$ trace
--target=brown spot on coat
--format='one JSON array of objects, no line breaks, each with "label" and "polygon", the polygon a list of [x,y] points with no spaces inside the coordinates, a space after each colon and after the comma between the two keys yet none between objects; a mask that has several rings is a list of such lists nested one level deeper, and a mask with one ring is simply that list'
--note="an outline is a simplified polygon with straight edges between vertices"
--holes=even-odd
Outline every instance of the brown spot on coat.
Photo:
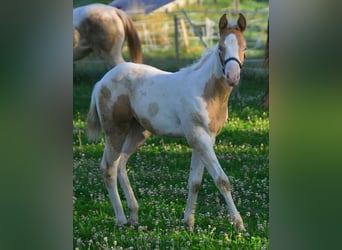
[{"label": "brown spot on coat", "polygon": [[218,185],[219,190],[226,191],[226,192],[230,192],[230,185],[229,181],[224,179],[220,177],[219,177],[216,182],[217,187]]},{"label": "brown spot on coat", "polygon": [[207,105],[206,108],[210,121],[209,128],[213,133],[218,134],[221,130],[227,118],[228,106],[228,99],[232,90],[232,88],[226,84],[224,78],[217,80],[213,75],[208,81],[205,88],[202,96]]},{"label": "brown spot on coat", "polygon": [[122,145],[127,134],[129,130],[131,121],[133,117],[128,96],[124,95],[118,96],[113,105],[111,98],[111,92],[106,86],[102,86],[100,90],[99,105],[101,112],[101,118],[102,126],[106,136],[107,142],[116,152],[120,152]]},{"label": "brown spot on coat", "polygon": [[193,184],[192,187],[192,193],[198,193],[200,186],[200,184]]},{"label": "brown spot on coat", "polygon": [[132,114],[132,110],[130,104],[129,97],[126,95],[121,95],[117,97],[117,99],[114,104],[112,110],[112,115],[114,122],[116,122],[117,125],[124,124],[130,122],[133,116]]}]

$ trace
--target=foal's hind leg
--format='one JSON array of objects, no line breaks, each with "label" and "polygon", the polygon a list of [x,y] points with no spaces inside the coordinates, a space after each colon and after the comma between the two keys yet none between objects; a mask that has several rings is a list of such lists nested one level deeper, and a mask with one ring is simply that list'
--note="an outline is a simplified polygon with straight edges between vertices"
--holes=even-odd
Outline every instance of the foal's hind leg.
[{"label": "foal's hind leg", "polygon": [[108,137],[106,135],[106,144],[103,156],[101,163],[101,169],[103,177],[113,208],[115,212],[116,219],[116,223],[119,227],[127,223],[127,220],[124,213],[120,197],[118,192],[117,183],[117,178],[118,170],[120,159],[120,154],[115,149],[111,143],[111,139],[107,141]]},{"label": "foal's hind leg", "polygon": [[145,141],[151,134],[143,128],[135,121],[133,121],[129,132],[126,137],[121,151],[119,167],[118,168],[118,175],[120,184],[124,192],[127,201],[127,205],[130,212],[130,216],[129,223],[133,225],[138,223],[138,211],[139,207],[127,175],[126,165],[129,158]]}]

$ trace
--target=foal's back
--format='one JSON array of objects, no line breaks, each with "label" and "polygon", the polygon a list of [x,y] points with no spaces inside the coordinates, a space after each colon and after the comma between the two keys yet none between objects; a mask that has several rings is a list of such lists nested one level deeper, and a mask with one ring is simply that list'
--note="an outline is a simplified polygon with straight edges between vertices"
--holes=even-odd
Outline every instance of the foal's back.
[{"label": "foal's back", "polygon": [[[186,87],[186,83],[182,82],[179,72],[173,73],[161,70],[148,65],[127,62],[118,65],[108,72],[98,84],[97,82],[96,90],[99,101],[106,99],[107,106],[116,107],[120,107],[126,110],[126,113],[132,113],[127,119],[135,119],[146,129],[155,134],[173,136],[183,136],[183,133],[180,114],[190,105],[185,105],[186,97],[190,92],[182,87]],[[110,94],[110,98],[106,97]],[[110,99],[110,104],[107,103]]]}]

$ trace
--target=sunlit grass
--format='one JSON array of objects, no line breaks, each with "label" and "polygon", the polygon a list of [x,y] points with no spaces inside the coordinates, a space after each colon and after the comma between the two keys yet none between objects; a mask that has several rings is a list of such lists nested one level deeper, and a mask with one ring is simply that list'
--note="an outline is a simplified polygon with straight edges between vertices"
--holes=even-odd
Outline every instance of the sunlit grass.
[{"label": "sunlit grass", "polygon": [[[128,162],[128,174],[140,206],[139,215],[139,226],[133,227],[128,226],[121,230],[114,226],[114,214],[100,173],[99,166],[104,146],[103,138],[95,143],[89,143],[85,135],[85,119],[93,83],[84,80],[74,87],[74,172],[74,247],[80,249],[245,249],[269,249],[268,186],[268,160],[269,146],[268,142],[269,120],[269,112],[260,108],[260,98],[266,86],[267,78],[262,75],[251,79],[249,75],[242,79],[239,91],[240,98],[232,96],[229,108],[229,119],[216,141],[215,151],[221,164],[231,181],[233,197],[247,227],[247,234],[239,234],[229,222],[227,207],[211,178],[206,172],[200,189],[195,216],[196,220],[194,232],[188,232],[181,222],[183,216],[187,194],[187,185],[191,152],[184,139],[174,139],[156,136],[152,136]],[[123,206],[127,213],[127,205],[123,198]]]},{"label": "sunlit grass", "polygon": [[[231,181],[233,198],[246,224],[247,232],[241,234],[230,224],[226,205],[221,195],[207,172],[205,172],[197,203],[195,217],[195,227],[192,233],[187,231],[181,221],[183,217],[187,194],[187,186],[189,173],[191,150],[183,138],[172,139],[153,135],[130,159],[127,166],[129,178],[139,204],[139,225],[135,227],[127,226],[120,230],[114,224],[115,215],[100,173],[99,166],[104,146],[104,137],[94,143],[89,143],[85,134],[85,120],[90,101],[90,96],[93,86],[108,69],[102,64],[75,63],[74,68],[73,145],[74,158],[73,173],[73,201],[74,249],[240,249],[269,249],[269,157],[269,111],[260,107],[260,100],[266,89],[268,78],[264,72],[243,70],[240,85],[233,93],[229,102],[229,119],[216,140],[215,151],[222,167]],[[152,51],[144,51],[144,63],[173,72],[192,63],[199,58],[204,48],[193,46],[192,52],[183,50],[180,60],[176,60],[174,50]],[[240,8],[250,6],[245,10],[264,9],[255,5],[254,1],[241,1]],[[247,51],[247,58],[262,58],[263,49]],[[217,9],[222,10],[222,1],[218,1]],[[127,215],[127,204],[122,198],[124,208]],[[126,50],[123,57],[129,58]],[[255,66],[247,63],[246,68]],[[203,1],[204,5],[213,1]],[[124,198],[120,188],[120,196]]]}]

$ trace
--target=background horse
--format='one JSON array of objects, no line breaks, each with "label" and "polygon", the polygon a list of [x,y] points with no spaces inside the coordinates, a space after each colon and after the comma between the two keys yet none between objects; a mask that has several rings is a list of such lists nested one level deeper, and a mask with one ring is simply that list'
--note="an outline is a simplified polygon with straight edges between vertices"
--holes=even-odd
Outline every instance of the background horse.
[{"label": "background horse", "polygon": [[126,172],[126,164],[129,158],[143,143],[153,133],[160,135],[175,137],[185,137],[188,143],[193,148],[190,169],[188,197],[183,221],[192,229],[194,225],[194,215],[195,205],[205,166],[225,200],[227,204],[230,217],[234,225],[240,230],[244,230],[244,224],[232,198],[229,179],[222,169],[214,151],[215,138],[228,118],[228,100],[233,87],[238,84],[240,77],[240,70],[244,61],[244,53],[247,45],[243,35],[246,25],[246,18],[240,13],[236,26],[228,26],[226,15],[222,16],[219,22],[220,39],[218,44],[212,49],[203,54],[200,60],[196,63],[175,73],[166,72],[144,64],[127,63],[119,64],[111,70],[94,86],[87,121],[87,130],[89,139],[97,139],[103,129],[105,136],[105,147],[102,161],[100,165],[108,192],[115,212],[117,225],[122,225],[127,223],[116,184],[118,179],[125,195],[130,213],[129,223],[134,224],[138,222],[138,205]]},{"label": "background horse", "polygon": [[134,27],[132,19],[122,11],[114,7],[102,4],[91,4],[73,9],[73,16],[74,36],[73,45],[73,57],[74,61],[82,58],[92,52],[107,63],[111,67],[124,62],[122,55],[122,48],[126,38],[127,38],[131,61],[138,63],[142,63],[142,53],[140,41],[136,30]]}]

